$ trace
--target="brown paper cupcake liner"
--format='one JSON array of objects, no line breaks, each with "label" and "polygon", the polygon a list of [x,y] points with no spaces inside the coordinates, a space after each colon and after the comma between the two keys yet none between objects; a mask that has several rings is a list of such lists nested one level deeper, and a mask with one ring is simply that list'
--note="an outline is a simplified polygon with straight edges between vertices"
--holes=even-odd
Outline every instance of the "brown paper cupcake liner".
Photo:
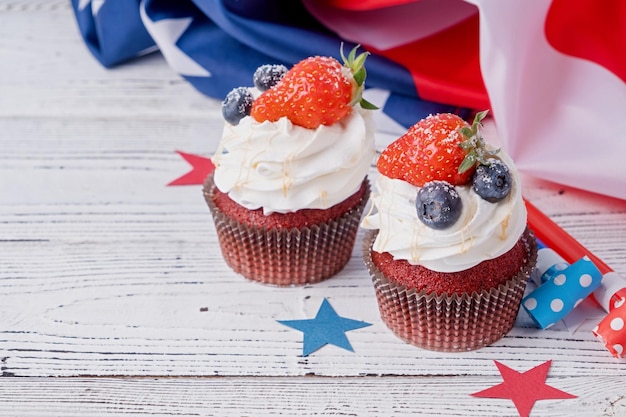
[{"label": "brown paper cupcake liner", "polygon": [[248,225],[231,218],[217,207],[213,200],[214,181],[211,174],[204,184],[204,195],[213,217],[222,254],[227,264],[236,272],[251,280],[277,286],[297,286],[319,282],[331,277],[341,271],[351,257],[362,213],[369,197],[370,191],[369,181],[365,178],[366,190],[359,203],[340,217],[313,226],[289,229],[270,229]]},{"label": "brown paper cupcake liner", "polygon": [[371,258],[372,246],[378,231],[374,230],[367,232],[363,244],[363,258],[372,278],[379,307],[381,318],[394,334],[404,341],[428,350],[451,352],[475,350],[493,343],[504,337],[513,328],[528,279],[536,263],[537,243],[532,233],[527,229],[523,236],[527,249],[527,261],[517,274],[501,285],[481,292],[447,295],[428,294],[424,291],[418,292],[387,278],[374,264]]}]

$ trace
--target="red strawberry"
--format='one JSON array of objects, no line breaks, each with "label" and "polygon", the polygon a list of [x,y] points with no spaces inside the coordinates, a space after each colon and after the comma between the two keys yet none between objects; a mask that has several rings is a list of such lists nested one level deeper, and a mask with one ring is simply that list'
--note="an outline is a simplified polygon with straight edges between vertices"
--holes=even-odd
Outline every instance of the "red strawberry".
[{"label": "red strawberry", "polygon": [[341,65],[335,58],[317,56],[308,58],[296,64],[292,69],[288,71],[278,83],[260,95],[253,104],[251,114],[256,121],[261,122],[268,120],[273,122],[282,117],[287,117],[295,124],[307,128],[314,129],[321,125],[331,125],[341,120],[351,112],[353,105],[360,102],[364,108],[376,108],[361,98],[366,73],[364,63],[368,53],[362,53],[357,58],[355,47],[346,58],[342,55],[346,66]]},{"label": "red strawberry", "polygon": [[480,112],[476,117],[472,126],[456,115],[444,113],[429,116],[415,124],[401,137],[387,147],[380,156],[377,163],[377,167],[380,173],[390,178],[401,179],[419,187],[433,180],[442,180],[454,185],[468,184],[475,169],[476,163],[485,157],[484,142],[478,130],[481,121],[485,116],[487,112]]}]

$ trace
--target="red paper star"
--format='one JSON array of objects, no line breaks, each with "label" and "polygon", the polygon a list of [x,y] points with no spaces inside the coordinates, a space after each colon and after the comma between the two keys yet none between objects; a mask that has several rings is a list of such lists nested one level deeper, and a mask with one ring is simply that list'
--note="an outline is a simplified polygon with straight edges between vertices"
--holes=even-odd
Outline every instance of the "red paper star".
[{"label": "red paper star", "polygon": [[521,417],[528,417],[531,410],[537,400],[548,399],[566,399],[577,398],[575,396],[550,386],[545,383],[549,369],[551,365],[551,360],[522,373],[516,371],[496,361],[494,361],[503,378],[503,382],[497,385],[471,395],[475,397],[511,399],[516,407]]},{"label": "red paper star", "polygon": [[214,166],[210,159],[200,156],[186,153],[179,151],[175,151],[180,155],[192,166],[192,170],[186,174],[178,178],[167,184],[168,186],[185,185],[194,185],[203,184],[208,175],[213,172]]}]

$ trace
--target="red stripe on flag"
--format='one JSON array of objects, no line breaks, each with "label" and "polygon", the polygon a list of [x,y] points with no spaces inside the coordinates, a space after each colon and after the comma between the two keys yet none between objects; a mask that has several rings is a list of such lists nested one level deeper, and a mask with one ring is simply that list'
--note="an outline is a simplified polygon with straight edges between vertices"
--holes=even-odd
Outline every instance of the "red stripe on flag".
[{"label": "red stripe on flag", "polygon": [[594,62],[604,67],[626,82],[626,0],[578,0],[573,3],[568,0],[553,0],[548,13],[545,24],[546,37],[551,46],[562,53]]},{"label": "red stripe on flag", "polygon": [[420,98],[431,101],[478,109],[486,109],[490,107],[489,100],[480,69],[479,54],[479,20],[477,14],[454,26],[428,37],[399,47],[381,51],[367,45],[367,49],[385,57],[405,67],[411,74]]}]

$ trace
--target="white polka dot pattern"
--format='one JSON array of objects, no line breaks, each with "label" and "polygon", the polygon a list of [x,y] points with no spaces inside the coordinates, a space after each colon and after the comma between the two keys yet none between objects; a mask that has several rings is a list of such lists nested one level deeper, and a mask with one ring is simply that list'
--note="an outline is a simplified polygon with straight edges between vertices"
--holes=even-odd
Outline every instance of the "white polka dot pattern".
[{"label": "white polka dot pattern", "polygon": [[624,347],[626,344],[626,304],[623,304],[621,307],[615,308],[609,312],[605,318],[599,323],[593,331],[593,333],[598,339],[602,341],[609,352],[617,358],[621,358],[625,356]]},{"label": "white polka dot pattern", "polygon": [[[523,299],[522,305],[539,327],[544,329],[549,327],[563,318],[583,300],[600,286],[602,279],[602,275],[598,268],[586,257],[568,266],[562,262],[552,265],[538,261],[538,265],[542,265],[547,270],[538,272],[542,279],[549,278]],[[538,252],[538,257],[542,258],[543,249]]]}]

